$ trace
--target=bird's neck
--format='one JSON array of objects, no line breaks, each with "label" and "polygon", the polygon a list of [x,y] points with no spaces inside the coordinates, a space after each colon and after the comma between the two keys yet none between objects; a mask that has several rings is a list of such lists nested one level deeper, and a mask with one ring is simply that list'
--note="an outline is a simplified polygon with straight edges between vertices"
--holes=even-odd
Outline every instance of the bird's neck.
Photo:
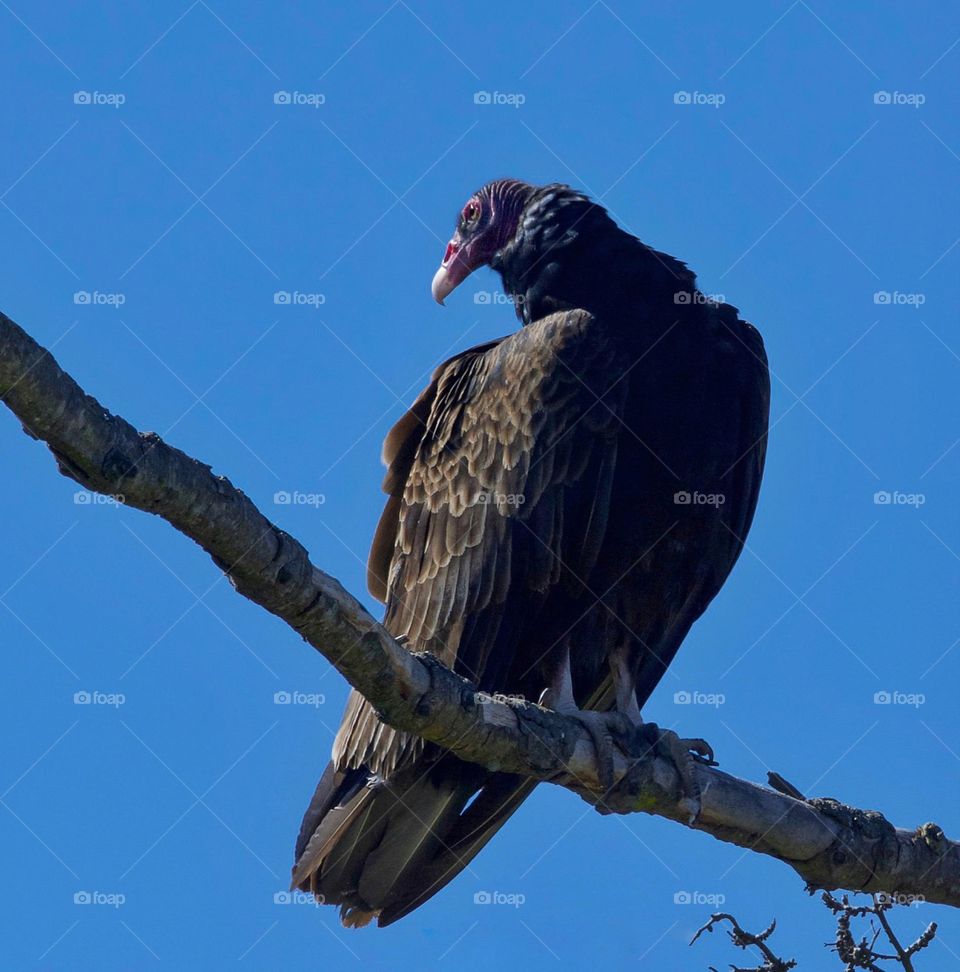
[{"label": "bird's neck", "polygon": [[695,276],[683,263],[642,243],[635,237],[616,226],[602,207],[586,202],[557,218],[525,220],[512,244],[499,253],[492,267],[500,273],[505,291],[512,296],[521,322],[526,325],[556,311],[580,308],[608,318],[623,318],[627,308],[629,320],[661,318],[682,308],[684,300],[676,295],[695,292]]}]

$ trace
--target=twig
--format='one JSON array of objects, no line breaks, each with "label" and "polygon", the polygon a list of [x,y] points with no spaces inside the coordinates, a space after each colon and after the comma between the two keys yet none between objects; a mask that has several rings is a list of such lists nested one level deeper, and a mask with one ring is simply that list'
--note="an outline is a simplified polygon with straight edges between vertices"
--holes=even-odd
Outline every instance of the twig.
[{"label": "twig", "polygon": [[777,956],[767,944],[767,940],[773,933],[776,927],[775,918],[764,931],[757,934],[750,933],[744,930],[733,916],[727,913],[713,913],[705,925],[697,931],[690,943],[692,945],[696,942],[704,931],[712,933],[715,925],[727,920],[732,926],[727,932],[734,946],[745,950],[751,947],[757,948],[763,957],[763,963],[751,970],[739,967],[731,966],[732,972],[788,972],[798,964],[794,959],[786,960]]}]

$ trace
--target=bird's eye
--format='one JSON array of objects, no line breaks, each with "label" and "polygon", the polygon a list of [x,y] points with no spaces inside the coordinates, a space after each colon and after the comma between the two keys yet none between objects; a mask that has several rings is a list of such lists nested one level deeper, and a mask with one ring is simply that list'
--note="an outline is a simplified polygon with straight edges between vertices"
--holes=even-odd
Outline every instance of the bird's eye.
[{"label": "bird's eye", "polygon": [[463,218],[466,223],[471,224],[476,222],[480,215],[480,204],[474,200],[468,203],[463,212]]}]

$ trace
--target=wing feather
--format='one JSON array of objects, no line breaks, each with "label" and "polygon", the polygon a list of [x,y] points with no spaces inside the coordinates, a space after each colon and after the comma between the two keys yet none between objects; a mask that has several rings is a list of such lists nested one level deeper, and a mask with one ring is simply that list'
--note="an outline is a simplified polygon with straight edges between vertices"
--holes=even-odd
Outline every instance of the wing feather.
[{"label": "wing feather", "polygon": [[[522,624],[501,624],[504,614],[525,621],[530,607],[566,576],[583,577],[602,544],[616,457],[616,427],[626,393],[611,340],[591,315],[581,310],[551,315],[506,338],[475,348],[448,361],[434,372],[431,383],[387,437],[383,453],[389,469],[383,486],[390,496],[376,533],[368,573],[372,593],[386,597],[385,626],[414,650],[429,650],[488,690],[495,690],[523,645],[517,642]],[[380,728],[374,714],[357,711],[339,733],[334,756],[338,767],[353,767],[361,760],[388,767],[421,750],[422,742]]]}]

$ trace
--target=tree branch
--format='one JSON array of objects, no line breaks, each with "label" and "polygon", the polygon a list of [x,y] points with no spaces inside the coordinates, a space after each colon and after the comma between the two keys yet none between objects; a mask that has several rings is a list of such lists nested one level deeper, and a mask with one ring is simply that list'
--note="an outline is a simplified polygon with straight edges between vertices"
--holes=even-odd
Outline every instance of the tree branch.
[{"label": "tree branch", "polygon": [[[142,433],[89,397],[51,356],[14,323],[0,313],[0,396],[31,436],[43,440],[55,455],[61,472],[94,491],[123,498],[124,504],[161,516],[204,549],[243,595],[285,621],[371,701],[385,722],[443,746],[468,762],[562,785],[607,810],[592,742],[581,723],[527,702],[486,695],[428,655],[416,655],[401,647],[336,580],[312,565],[302,544],[271,523],[241,491],[202,463],[163,442],[155,433]],[[702,765],[694,767],[702,795],[700,815],[691,824],[677,769],[668,759],[653,755],[633,767],[618,753],[614,776],[620,781],[630,769],[629,800],[618,794],[617,809],[651,813],[672,819],[720,839],[785,861],[813,888],[905,893],[960,907],[960,846],[931,823],[911,832],[894,828],[881,814],[847,807],[832,800],[801,800]]]}]

